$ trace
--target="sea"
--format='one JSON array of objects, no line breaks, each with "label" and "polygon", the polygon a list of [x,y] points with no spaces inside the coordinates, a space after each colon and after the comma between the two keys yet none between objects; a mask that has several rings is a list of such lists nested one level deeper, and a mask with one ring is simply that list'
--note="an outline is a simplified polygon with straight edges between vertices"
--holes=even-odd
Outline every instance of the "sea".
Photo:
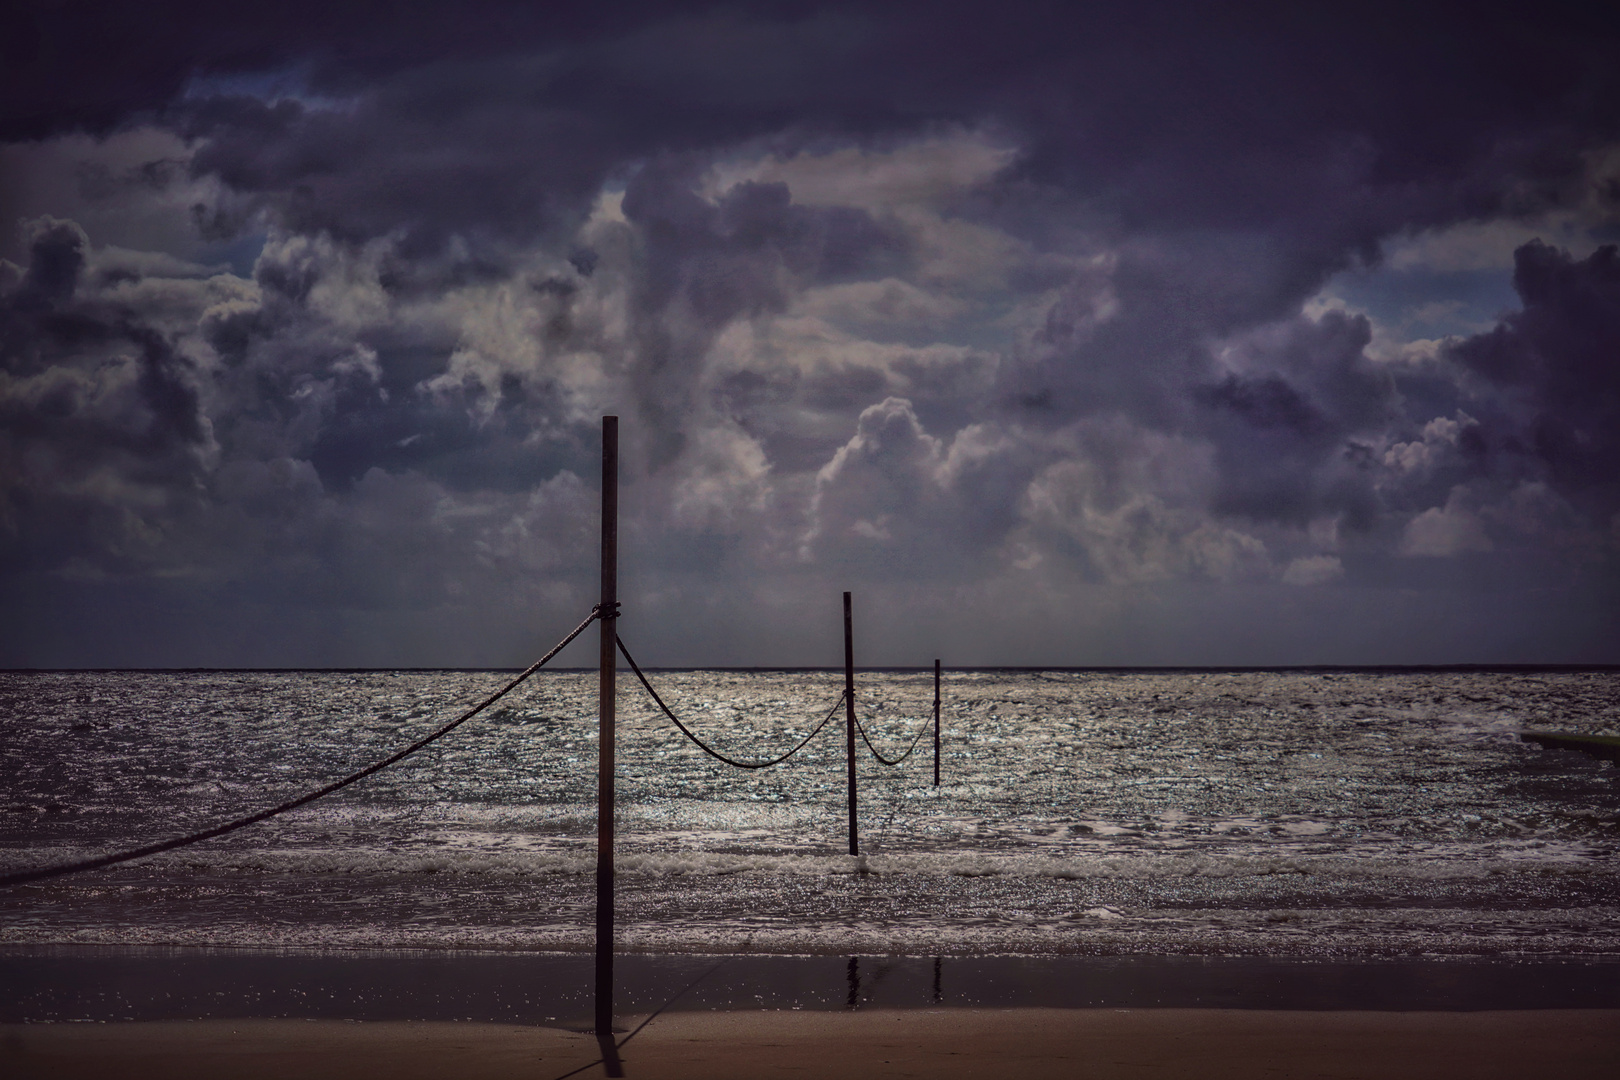
[{"label": "sea", "polygon": [[[627,671],[618,678],[615,946],[626,955],[1231,957],[1331,961],[1467,958],[1620,958],[1620,775],[1612,762],[1521,741],[1521,730],[1620,735],[1620,670],[1528,669],[944,670],[935,783],[933,670],[858,671],[856,710],[873,747],[900,765],[886,766],[856,736],[858,856],[851,853],[842,670],[662,670],[647,677],[692,733],[738,761],[774,758],[834,716],[798,754],[771,769],[739,770],[705,753],[670,723]],[[0,890],[0,948],[84,947],[585,953],[594,945],[599,696],[595,672],[542,671],[501,702],[410,758],[330,797],[230,835],[112,868]],[[0,872],[68,861],[196,831],[330,782],[421,737],[504,684],[510,672],[407,671],[97,671],[0,673]]]}]

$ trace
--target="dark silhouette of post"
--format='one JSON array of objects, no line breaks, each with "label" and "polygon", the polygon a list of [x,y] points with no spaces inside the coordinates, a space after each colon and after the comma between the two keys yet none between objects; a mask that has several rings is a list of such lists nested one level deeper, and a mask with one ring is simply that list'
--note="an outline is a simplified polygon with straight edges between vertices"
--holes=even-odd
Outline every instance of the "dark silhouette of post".
[{"label": "dark silhouette of post", "polygon": [[941,748],[940,721],[941,696],[940,692],[941,676],[941,661],[936,657],[934,668],[934,688],[933,711],[934,724],[933,743],[934,755],[933,770],[934,774],[933,781],[936,787],[940,785],[940,752]]},{"label": "dark silhouette of post", "polygon": [[595,941],[595,1033],[611,1037],[613,1025],[614,853],[614,822],[616,619],[618,417],[604,415],[602,435],[600,648],[599,657],[599,760],[596,936]]},{"label": "dark silhouette of post", "polygon": [[846,591],[843,595],[845,677],[846,735],[848,782],[849,851],[852,856],[859,856],[857,817],[857,775],[855,749],[855,729],[856,721],[853,670],[852,607],[851,593]]}]

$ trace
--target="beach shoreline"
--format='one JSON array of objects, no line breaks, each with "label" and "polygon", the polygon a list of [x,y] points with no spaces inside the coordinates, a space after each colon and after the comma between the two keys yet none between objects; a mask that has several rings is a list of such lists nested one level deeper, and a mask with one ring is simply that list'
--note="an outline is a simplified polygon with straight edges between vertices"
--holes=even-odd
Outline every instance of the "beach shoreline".
[{"label": "beach shoreline", "polygon": [[[661,1014],[619,1048],[620,1075],[655,1080],[789,1074],[798,1077],[1068,1077],[1083,1069],[1086,1077],[1229,1078],[1274,1074],[1391,1080],[1450,1077],[1495,1078],[1552,1075],[1568,1080],[1610,1076],[1620,1043],[1620,1012],[1614,1009],[1463,1012],[1317,1011],[1201,1009],[935,1009],[931,1010],[686,1012]],[[0,1067],[15,1080],[119,1077],[341,1078],[384,1075],[403,1080],[454,1075],[463,1080],[607,1075],[599,1041],[585,1032],[558,1027],[442,1022],[353,1022],[321,1020],[224,1020],[0,1025]]]},{"label": "beach shoreline", "polygon": [[[1096,1009],[1178,1008],[1319,1011],[1448,1011],[1620,1009],[1620,957],[1435,958],[1307,960],[1249,957],[1015,955],[941,956],[620,953],[615,959],[614,1004],[620,1014],[754,1010],[840,1011],[1017,1008]],[[80,946],[0,947],[0,1023],[204,1020],[238,1018],[544,1024],[592,1014],[595,980],[591,953],[344,951]]]}]

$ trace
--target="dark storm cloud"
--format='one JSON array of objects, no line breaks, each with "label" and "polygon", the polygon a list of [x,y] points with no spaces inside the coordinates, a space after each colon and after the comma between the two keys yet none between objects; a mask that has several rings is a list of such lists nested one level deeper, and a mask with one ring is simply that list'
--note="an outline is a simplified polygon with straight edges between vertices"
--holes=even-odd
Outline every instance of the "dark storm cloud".
[{"label": "dark storm cloud", "polygon": [[1583,261],[1538,241],[1515,252],[1514,286],[1523,300],[1523,310],[1510,314],[1493,331],[1451,344],[1449,354],[1501,394],[1499,429],[1489,432],[1499,452],[1529,456],[1539,462],[1560,491],[1604,514],[1620,510],[1620,258],[1614,245],[1601,247]]},{"label": "dark storm cloud", "polygon": [[[422,663],[433,660],[432,612],[583,599],[596,416],[620,411],[649,605],[726,614],[835,584],[954,591],[994,613],[998,587],[1029,611],[1082,588],[1388,582],[1447,558],[1558,560],[1575,547],[1600,584],[1614,569],[1617,304],[1613,248],[1577,259],[1543,244],[1520,249],[1514,281],[1525,307],[1491,331],[1424,345],[1383,312],[1336,311],[1321,294],[1338,273],[1376,273],[1390,240],[1505,222],[1575,221],[1593,238],[1614,227],[1620,95],[1615,14],[1584,6],[955,3],[701,5],[289,4],[262,10],[159,2],[26,4],[0,41],[0,151],[36,182],[0,184],[30,224],[21,265],[2,264],[7,568],[47,608],[54,580],[167,580],[188,605],[283,604],[287,610],[412,611]],[[139,210],[156,223],[111,241],[85,226]],[[687,642],[735,640],[711,625]]]},{"label": "dark storm cloud", "polygon": [[[165,530],[196,512],[214,447],[194,368],[167,332],[109,295],[108,275],[92,274],[88,239],[74,223],[44,218],[26,228],[32,259],[18,282],[0,292],[0,523],[6,576],[67,572],[143,574],[184,563],[196,554],[177,552]],[[110,274],[112,292],[128,284],[133,273]]]},{"label": "dark storm cloud", "polygon": [[638,355],[632,372],[641,419],[651,426],[655,460],[678,453],[682,426],[694,419],[695,395],[703,358],[718,331],[731,322],[785,309],[792,293],[808,282],[834,282],[873,273],[894,262],[905,241],[857,208],[794,206],[787,184],[739,183],[713,204],[693,191],[697,177],[688,163],[660,162],[639,173],[626,190],[622,208],[627,219],[642,232],[644,257],[633,299]]},{"label": "dark storm cloud", "polygon": [[1235,374],[1193,392],[1205,415],[1202,420],[1216,447],[1222,482],[1215,507],[1228,513],[1260,520],[1280,520],[1303,524],[1332,510],[1346,514],[1348,526],[1366,528],[1376,514],[1377,501],[1366,468],[1369,449],[1356,439],[1381,430],[1395,415],[1396,384],[1389,373],[1376,370],[1363,353],[1371,337],[1367,320],[1330,313],[1314,323],[1301,320],[1248,343],[1244,358],[1253,373]]},{"label": "dark storm cloud", "polygon": [[29,265],[14,302],[23,309],[48,307],[69,300],[73,294],[84,268],[89,242],[82,229],[72,222],[47,220],[35,223],[28,229],[30,254]]},{"label": "dark storm cloud", "polygon": [[435,87],[446,101],[421,100],[421,94],[371,94],[350,106],[321,108],[285,101],[270,105],[251,99],[212,100],[199,105],[183,131],[206,142],[191,163],[195,173],[219,177],[240,199],[236,215],[268,207],[285,228],[363,240],[402,229],[417,252],[434,255],[450,235],[460,233],[490,249],[488,257],[498,258],[502,241],[519,241],[560,223],[575,224],[604,176],[620,159],[625,147],[598,126],[569,112],[483,92],[482,85]]},{"label": "dark storm cloud", "polygon": [[1542,198],[1572,177],[1583,124],[1613,121],[1614,106],[1576,37],[1585,26],[1486,17],[1480,8],[1351,6],[1330,14],[1284,5],[1146,5],[1133,9],[1044,4],[824,7],[789,3],[748,10],[637,6],[606,16],[573,6],[541,14],[531,5],[390,5],[385,19],[350,5],[296,5],[286,17],[222,16],[199,4],[141,9],[170,29],[141,62],[115,51],[133,8],[67,4],[34,8],[35,42],[40,79],[61,78],[61,54],[83,50],[79,89],[49,85],[20,95],[11,132],[35,134],[76,123],[107,126],[142,110],[171,106],[188,75],[299,68],[309,94],[331,96],[337,107],[310,107],[288,99],[269,105],[207,92],[181,108],[188,132],[212,136],[194,164],[241,191],[274,199],[289,225],[374,234],[396,227],[520,229],[577,211],[601,177],[643,154],[764,136],[809,139],[900,130],[933,121],[1003,122],[1027,141],[1025,175],[1098,198],[1130,228],[1288,231],[1311,248],[1297,272],[1307,277],[1372,244],[1392,226],[1443,219],[1461,205],[1477,215],[1508,197]]},{"label": "dark storm cloud", "polygon": [[289,0],[272,8],[223,9],[207,0],[150,0],[141,4],[95,0],[23,0],[8,12],[0,79],[0,138],[37,138],[71,127],[107,130],[135,115],[171,106],[194,77],[279,71],[291,65],[304,66],[336,85],[351,86],[397,71],[447,59],[472,61],[508,52],[515,46],[557,47],[641,19],[665,6],[628,0],[607,10],[590,5],[550,5],[482,0],[450,5],[437,2],[333,3],[322,0]]},{"label": "dark storm cloud", "polygon": [[[538,578],[579,573],[590,545],[576,526],[589,520],[584,486],[531,449],[526,461],[509,461],[524,438],[471,438],[466,419],[409,397],[392,411],[378,387],[376,361],[350,341],[338,342],[306,306],[309,288],[267,303],[248,281],[179,264],[139,269],[92,250],[77,226],[48,218],[30,224],[32,261],[0,298],[0,468],[6,498],[0,509],[7,594],[15,601],[17,648],[52,639],[52,612],[59,599],[96,582],[114,611],[128,595],[152,596],[147,582],[170,582],[158,605],[256,607],[387,613],[417,607],[443,611],[500,588],[515,572]],[[224,367],[212,366],[205,342],[234,311],[252,313]],[[124,658],[164,656],[132,640],[116,652]],[[464,485],[472,489],[449,510],[447,494]],[[505,471],[511,482],[491,490],[486,477]],[[423,443],[430,460],[415,460],[411,447]],[[132,617],[131,626],[145,625],[155,614]]]},{"label": "dark storm cloud", "polygon": [[[83,455],[94,455],[99,447],[113,447],[144,457],[167,456],[172,450],[205,444],[209,436],[188,362],[160,330],[139,323],[137,314],[96,298],[74,303],[85,271],[89,242],[82,229],[70,222],[48,219],[29,223],[31,261],[19,284],[0,298],[0,364],[8,374],[33,379],[42,396],[32,401],[11,400],[10,430],[16,434],[50,441]],[[128,349],[135,374],[126,396],[134,410],[120,408],[110,411],[92,402],[94,378],[101,373],[72,363],[84,357]],[[42,384],[53,375],[66,376],[45,390]],[[50,431],[58,423],[72,433]]]}]

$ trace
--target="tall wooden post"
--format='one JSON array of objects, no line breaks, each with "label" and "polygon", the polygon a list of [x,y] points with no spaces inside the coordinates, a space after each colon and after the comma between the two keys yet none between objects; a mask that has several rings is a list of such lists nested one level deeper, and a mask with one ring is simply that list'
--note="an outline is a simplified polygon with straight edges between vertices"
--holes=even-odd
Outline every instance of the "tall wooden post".
[{"label": "tall wooden post", "polygon": [[602,437],[601,536],[601,608],[599,664],[599,750],[597,888],[595,951],[595,1026],[597,1034],[611,1036],[613,1026],[614,836],[615,712],[616,706],[617,520],[618,417],[604,415]]},{"label": "tall wooden post", "polygon": [[845,678],[846,738],[848,782],[849,855],[859,856],[857,816],[857,772],[855,750],[855,730],[856,720],[853,671],[852,608],[851,592],[845,591],[843,596]]},{"label": "tall wooden post", "polygon": [[934,697],[933,701],[934,723],[933,741],[934,757],[934,786],[940,786],[940,761],[941,739],[940,733],[941,683],[941,661],[936,657],[934,668]]}]

